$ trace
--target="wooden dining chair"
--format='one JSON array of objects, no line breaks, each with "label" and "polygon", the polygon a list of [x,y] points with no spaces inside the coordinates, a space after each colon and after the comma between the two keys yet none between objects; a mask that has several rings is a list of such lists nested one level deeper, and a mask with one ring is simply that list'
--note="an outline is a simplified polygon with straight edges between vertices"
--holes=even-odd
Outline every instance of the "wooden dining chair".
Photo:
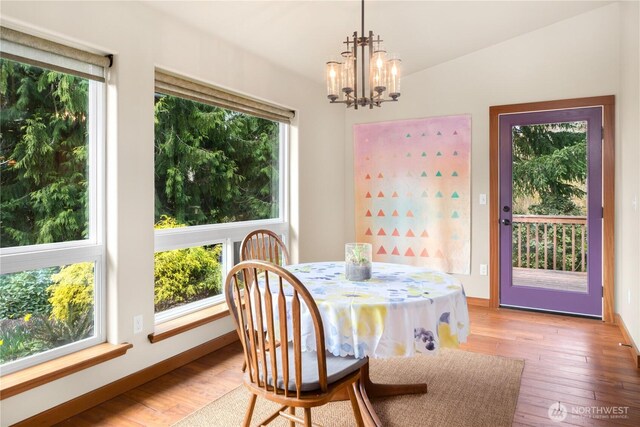
[{"label": "wooden dining chair", "polygon": [[[278,235],[270,230],[262,229],[258,229],[247,234],[241,243],[240,250],[240,261],[251,260],[259,260],[268,261],[280,265],[285,265],[289,264],[289,254],[286,246]],[[243,362],[242,369],[243,373],[246,369],[247,365]]]},{"label": "wooden dining chair", "polygon": [[[268,424],[279,416],[288,419],[291,427],[298,423],[311,426],[311,408],[327,404],[336,393],[347,391],[357,425],[361,426],[371,418],[363,401],[363,389],[360,384],[361,370],[368,365],[368,358],[338,357],[326,352],[324,340],[324,328],[318,308],[310,293],[294,275],[280,266],[264,261],[251,260],[240,262],[230,271],[225,282],[225,296],[244,350],[244,357],[248,368],[244,375],[244,384],[251,394],[243,425],[249,427],[258,396],[282,405],[279,409],[261,422],[260,426]],[[301,313],[307,311],[313,323],[313,335],[316,351],[302,351],[302,326]],[[303,408],[303,417],[295,416],[295,408]]]},{"label": "wooden dining chair", "polygon": [[268,261],[280,265],[285,265],[289,264],[289,254],[285,245],[279,236],[275,233],[269,230],[264,229],[261,229],[250,232],[243,240],[240,249],[240,260],[242,261],[254,259]]}]

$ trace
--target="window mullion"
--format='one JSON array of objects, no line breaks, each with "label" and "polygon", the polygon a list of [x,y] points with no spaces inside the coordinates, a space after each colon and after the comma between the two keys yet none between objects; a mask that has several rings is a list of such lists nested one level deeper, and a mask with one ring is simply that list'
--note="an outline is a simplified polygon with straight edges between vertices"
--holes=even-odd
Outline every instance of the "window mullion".
[{"label": "window mullion", "polygon": [[0,262],[2,265],[2,274],[8,274],[22,271],[31,270],[90,261],[94,262],[101,258],[103,250],[102,246],[98,245],[90,245],[86,246],[34,252],[28,253],[20,253],[0,256]]},{"label": "window mullion", "polygon": [[240,241],[251,231],[257,228],[261,228],[268,229],[280,234],[288,233],[288,225],[276,220],[269,220],[265,221],[249,221],[240,223],[205,225],[158,230],[155,233],[155,252],[212,244],[216,242],[221,242],[226,239],[231,239],[235,241]]}]

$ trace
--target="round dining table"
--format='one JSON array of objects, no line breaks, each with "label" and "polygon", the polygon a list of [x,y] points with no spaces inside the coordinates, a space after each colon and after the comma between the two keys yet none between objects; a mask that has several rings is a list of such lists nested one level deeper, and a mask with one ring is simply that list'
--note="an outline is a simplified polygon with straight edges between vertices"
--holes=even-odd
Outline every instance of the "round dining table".
[{"label": "round dining table", "polygon": [[[387,263],[372,263],[372,277],[365,281],[350,281],[345,278],[345,262],[315,262],[283,266],[295,275],[311,294],[319,310],[324,328],[326,350],[336,356],[347,356],[376,358],[409,357],[420,354],[431,355],[436,354],[440,348],[454,348],[466,341],[469,330],[469,318],[466,298],[463,286],[458,279],[448,274],[427,268]],[[369,363],[363,367],[361,385],[362,403],[374,425],[381,425],[369,398],[427,392],[427,383],[399,384],[374,383],[369,376]],[[303,304],[301,310],[301,351],[315,351],[316,344],[313,320]],[[345,394],[337,396],[335,400],[343,400],[349,397]],[[291,286],[285,286],[284,293],[292,292]],[[292,303],[287,297],[287,304]]]},{"label": "round dining table", "polygon": [[[469,318],[464,288],[458,279],[450,275],[430,269],[398,264],[373,263],[371,280],[363,281],[350,281],[345,278],[345,262],[316,262],[284,266],[302,282],[314,298],[322,317],[325,333],[326,350],[337,356],[348,356],[377,358],[400,357],[409,357],[419,354],[434,354],[442,347],[457,347],[459,343],[465,342],[469,331]],[[315,341],[312,335],[313,326],[311,319],[307,318],[308,324],[303,326],[303,347],[314,351]]]}]

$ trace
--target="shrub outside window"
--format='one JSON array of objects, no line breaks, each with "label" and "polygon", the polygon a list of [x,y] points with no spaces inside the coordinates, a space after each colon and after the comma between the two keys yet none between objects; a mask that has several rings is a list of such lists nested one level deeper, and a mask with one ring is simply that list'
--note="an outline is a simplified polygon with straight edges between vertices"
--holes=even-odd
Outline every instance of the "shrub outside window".
[{"label": "shrub outside window", "polygon": [[288,230],[284,192],[286,177],[284,171],[288,126],[282,123],[213,105],[159,92],[155,97],[155,222],[156,235],[155,274],[155,300],[156,322],[162,322],[223,301],[222,285],[227,272],[237,260],[236,252],[239,243],[248,232],[257,228],[269,228],[286,237]]},{"label": "shrub outside window", "polygon": [[0,89],[2,114],[0,118],[0,264],[0,366],[5,374],[97,344],[104,341],[104,262],[102,201],[104,85],[99,81],[4,58],[0,59]]}]

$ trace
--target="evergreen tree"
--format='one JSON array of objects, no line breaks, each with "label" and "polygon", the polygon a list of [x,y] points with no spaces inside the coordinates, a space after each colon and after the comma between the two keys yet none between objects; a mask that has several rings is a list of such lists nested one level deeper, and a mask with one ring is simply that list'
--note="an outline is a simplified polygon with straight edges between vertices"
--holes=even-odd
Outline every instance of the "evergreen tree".
[{"label": "evergreen tree", "polygon": [[540,202],[529,207],[532,213],[543,215],[584,215],[584,211],[575,203],[575,199],[585,198],[584,184],[587,176],[586,132],[584,124],[580,122],[518,126],[512,129],[513,151],[513,198],[535,196]]},{"label": "evergreen tree", "polygon": [[6,247],[83,239],[87,237],[88,229],[87,154],[87,120],[88,80],[8,60],[0,59],[0,165],[0,220],[2,225],[0,233],[0,245]]},{"label": "evergreen tree", "polygon": [[190,225],[231,222],[277,217],[278,175],[278,124],[271,121],[171,96],[157,95],[155,107],[155,153],[156,222],[164,215],[175,218],[178,222]]}]

